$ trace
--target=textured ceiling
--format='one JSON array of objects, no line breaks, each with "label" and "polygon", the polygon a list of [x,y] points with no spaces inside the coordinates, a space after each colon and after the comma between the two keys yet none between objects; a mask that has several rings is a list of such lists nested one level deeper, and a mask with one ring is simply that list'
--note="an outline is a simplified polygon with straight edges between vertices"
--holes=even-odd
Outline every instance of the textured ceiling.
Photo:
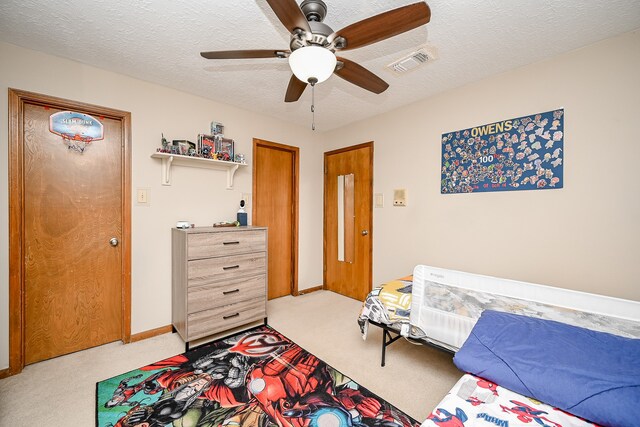
[{"label": "textured ceiling", "polygon": [[[283,100],[290,74],[287,61],[278,59],[232,60],[205,60],[198,53],[202,51],[237,49],[288,49],[289,34],[264,0],[134,0],[87,1],[83,0],[1,0],[0,5],[0,40],[153,82],[302,125],[311,125],[311,92],[308,88],[297,103],[285,104]],[[501,0],[431,0],[432,21],[425,26],[373,45],[342,53],[343,57],[356,61],[388,82],[391,87],[381,95],[372,94],[335,76],[316,87],[316,126],[319,131],[329,130],[400,107],[449,89],[587,45],[602,39],[640,28],[640,0],[585,1],[581,0]],[[411,3],[417,0],[325,0],[329,11],[324,22],[336,30],[373,15]],[[426,44],[436,47],[439,59],[403,75],[394,75],[384,66]]]}]

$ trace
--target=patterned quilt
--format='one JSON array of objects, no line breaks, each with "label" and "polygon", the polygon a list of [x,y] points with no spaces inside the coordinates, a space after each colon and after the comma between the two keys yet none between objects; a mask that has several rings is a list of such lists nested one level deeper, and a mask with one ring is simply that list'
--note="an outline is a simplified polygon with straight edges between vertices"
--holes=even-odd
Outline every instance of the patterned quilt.
[{"label": "patterned quilt", "polygon": [[366,340],[369,320],[370,321],[386,325],[399,331],[403,331],[403,335],[408,335],[409,331],[409,317],[411,305],[412,291],[412,277],[409,276],[401,279],[394,280],[372,290],[364,301],[358,321],[363,336]]},{"label": "patterned quilt", "polygon": [[476,376],[465,374],[456,384],[422,424],[421,427],[430,427],[434,426],[443,427],[489,427],[493,426],[502,427],[591,427],[598,426],[548,405],[521,395]]}]

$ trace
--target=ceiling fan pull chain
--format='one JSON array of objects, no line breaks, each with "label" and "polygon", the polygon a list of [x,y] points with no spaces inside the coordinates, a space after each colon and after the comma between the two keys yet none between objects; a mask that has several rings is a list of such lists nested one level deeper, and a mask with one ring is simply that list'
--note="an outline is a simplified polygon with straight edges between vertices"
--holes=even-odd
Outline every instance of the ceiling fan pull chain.
[{"label": "ceiling fan pull chain", "polygon": [[315,131],[315,84],[312,84],[312,102],[311,106],[312,118],[312,130]]}]

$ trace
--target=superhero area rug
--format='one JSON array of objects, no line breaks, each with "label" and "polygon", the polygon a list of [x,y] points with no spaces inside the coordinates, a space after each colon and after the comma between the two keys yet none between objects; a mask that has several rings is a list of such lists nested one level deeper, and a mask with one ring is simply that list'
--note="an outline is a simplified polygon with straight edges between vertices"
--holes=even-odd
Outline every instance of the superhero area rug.
[{"label": "superhero area rug", "polygon": [[303,349],[270,327],[262,326],[211,343],[172,357],[97,383],[96,426],[107,427],[157,426],[200,427],[419,427],[418,422]]}]

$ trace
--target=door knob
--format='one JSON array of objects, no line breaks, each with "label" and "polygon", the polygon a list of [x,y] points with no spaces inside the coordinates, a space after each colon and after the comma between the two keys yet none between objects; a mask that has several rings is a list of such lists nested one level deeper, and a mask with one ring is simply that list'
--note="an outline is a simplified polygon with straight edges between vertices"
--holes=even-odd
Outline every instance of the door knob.
[{"label": "door knob", "polygon": [[365,236],[368,235],[368,230],[362,230],[361,234],[363,235],[361,236]]},{"label": "door knob", "polygon": [[117,246],[119,242],[117,238],[116,237],[112,237],[109,242],[113,247]]}]

